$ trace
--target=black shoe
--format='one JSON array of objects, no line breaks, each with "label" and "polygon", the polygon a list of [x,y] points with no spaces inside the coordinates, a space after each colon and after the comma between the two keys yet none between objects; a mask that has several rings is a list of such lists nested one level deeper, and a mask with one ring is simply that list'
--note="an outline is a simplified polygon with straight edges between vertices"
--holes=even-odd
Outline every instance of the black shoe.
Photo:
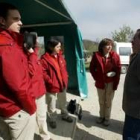
[{"label": "black shoe", "polygon": [[96,120],[96,123],[100,124],[104,122],[104,118],[100,117]]},{"label": "black shoe", "polygon": [[104,126],[109,126],[110,124],[110,120],[106,119],[105,120],[103,123]]},{"label": "black shoe", "polygon": [[72,123],[73,121],[73,119],[69,116],[65,117],[62,117],[62,121],[63,120],[67,122]]},{"label": "black shoe", "polygon": [[54,129],[58,126],[57,125],[55,121],[50,121],[52,122],[49,122],[50,127]]}]

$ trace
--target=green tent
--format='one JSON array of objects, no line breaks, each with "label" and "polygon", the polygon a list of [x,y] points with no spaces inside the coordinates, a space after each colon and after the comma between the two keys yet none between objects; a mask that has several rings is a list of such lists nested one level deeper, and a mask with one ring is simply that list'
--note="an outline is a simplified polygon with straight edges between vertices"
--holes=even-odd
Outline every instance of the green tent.
[{"label": "green tent", "polygon": [[64,41],[64,52],[67,63],[67,68],[69,75],[69,79],[68,90],[69,92],[79,96],[82,98],[86,98],[88,93],[86,76],[84,63],[83,48],[82,38],[79,30],[76,24],[70,15],[62,0],[11,0],[0,0],[0,2],[7,2],[17,6],[21,14],[22,20],[24,27],[29,28],[34,28],[34,29],[38,34],[38,36],[40,36],[44,37],[44,41],[46,42],[48,38],[56,36],[63,37]]}]

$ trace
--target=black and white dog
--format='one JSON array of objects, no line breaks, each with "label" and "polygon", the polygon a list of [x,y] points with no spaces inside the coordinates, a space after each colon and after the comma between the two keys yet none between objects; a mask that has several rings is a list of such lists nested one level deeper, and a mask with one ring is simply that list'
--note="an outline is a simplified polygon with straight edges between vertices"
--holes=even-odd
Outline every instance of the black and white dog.
[{"label": "black and white dog", "polygon": [[76,103],[76,99],[74,100],[70,100],[69,105],[68,103],[67,109],[69,113],[77,115],[79,120],[83,119],[82,118],[82,108],[80,104],[78,103]]}]

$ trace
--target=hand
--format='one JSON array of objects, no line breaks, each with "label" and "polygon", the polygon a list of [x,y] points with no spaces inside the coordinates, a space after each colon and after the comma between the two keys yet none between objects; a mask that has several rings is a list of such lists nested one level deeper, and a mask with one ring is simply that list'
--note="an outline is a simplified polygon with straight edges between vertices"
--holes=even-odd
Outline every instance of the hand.
[{"label": "hand", "polygon": [[34,49],[32,48],[28,48],[26,43],[24,43],[24,47],[27,52],[32,53],[34,52]]},{"label": "hand", "polygon": [[116,74],[117,73],[112,71],[110,72],[109,72],[106,74],[108,78],[109,77],[114,77]]},{"label": "hand", "polygon": [[33,53],[34,52],[33,48],[32,48],[28,49],[29,54],[30,53]]}]

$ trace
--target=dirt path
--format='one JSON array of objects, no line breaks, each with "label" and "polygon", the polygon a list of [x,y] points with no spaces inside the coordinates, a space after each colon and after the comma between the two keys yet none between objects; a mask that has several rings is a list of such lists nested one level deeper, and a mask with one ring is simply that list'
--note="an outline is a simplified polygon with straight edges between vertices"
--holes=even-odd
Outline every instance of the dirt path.
[{"label": "dirt path", "polygon": [[[120,83],[118,87],[118,89],[115,93],[115,96],[113,102],[111,118],[111,125],[107,127],[103,126],[104,125],[99,125],[95,122],[99,114],[99,110],[98,99],[96,89],[94,85],[94,82],[90,74],[90,73],[87,72],[88,86],[89,93],[89,97],[83,101],[81,101],[81,103],[83,110],[83,117],[81,121],[78,121],[77,125],[77,129],[76,131],[74,140],[122,140],[122,133],[124,117],[124,113],[122,110],[122,97],[123,87],[125,75],[121,75],[121,78]],[[79,99],[80,98],[69,95],[68,98],[69,99],[73,98],[77,98],[78,101]]]}]

